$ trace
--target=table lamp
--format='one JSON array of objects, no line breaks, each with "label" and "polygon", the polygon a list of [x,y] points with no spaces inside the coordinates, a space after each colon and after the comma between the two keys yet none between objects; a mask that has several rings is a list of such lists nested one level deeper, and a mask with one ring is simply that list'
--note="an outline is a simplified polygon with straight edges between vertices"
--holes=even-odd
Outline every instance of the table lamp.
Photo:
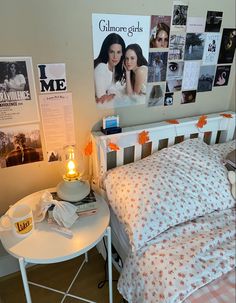
[{"label": "table lamp", "polygon": [[63,180],[58,184],[56,188],[57,194],[59,198],[65,201],[72,202],[76,202],[81,200],[88,195],[90,191],[90,187],[88,181],[84,181],[81,177],[82,173],[78,172],[79,163],[78,158],[79,155],[75,145],[65,146],[62,157]]}]

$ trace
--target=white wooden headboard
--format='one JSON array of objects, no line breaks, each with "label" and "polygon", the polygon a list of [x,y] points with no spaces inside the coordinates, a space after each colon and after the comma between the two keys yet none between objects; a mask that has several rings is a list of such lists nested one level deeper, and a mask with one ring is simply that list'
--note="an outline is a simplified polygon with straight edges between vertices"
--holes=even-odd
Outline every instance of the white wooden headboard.
[{"label": "white wooden headboard", "polygon": [[[235,132],[235,112],[227,112],[227,114],[231,114],[233,118],[227,118],[222,116],[221,113],[211,114],[207,115],[207,124],[202,128],[198,128],[196,125],[200,117],[198,116],[188,118],[178,119],[179,124],[171,124],[166,121],[123,128],[121,133],[110,135],[105,135],[101,132],[92,132],[93,152],[92,163],[93,186],[100,188],[101,178],[108,169],[125,164],[136,161],[156,151],[190,138],[196,137],[200,138],[209,144],[213,144],[217,143],[226,142],[233,139]],[[143,131],[149,131],[149,141],[143,145],[139,144],[138,139],[138,135]],[[108,146],[109,143],[115,143],[120,149],[115,152],[110,150]]]}]

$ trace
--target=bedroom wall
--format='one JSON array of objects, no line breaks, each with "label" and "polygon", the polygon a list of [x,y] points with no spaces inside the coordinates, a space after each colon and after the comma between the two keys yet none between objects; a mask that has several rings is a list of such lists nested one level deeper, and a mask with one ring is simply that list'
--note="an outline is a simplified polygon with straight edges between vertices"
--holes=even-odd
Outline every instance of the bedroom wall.
[{"label": "bedroom wall", "polygon": [[[68,89],[72,93],[75,122],[76,138],[78,145],[81,149],[85,146],[91,130],[99,127],[103,116],[114,113],[119,114],[121,126],[125,126],[174,118],[178,118],[206,113],[224,111],[235,108],[234,104],[235,100],[234,80],[235,68],[233,64],[228,86],[216,88],[211,92],[205,92],[198,95],[197,103],[180,105],[180,95],[176,94],[176,100],[175,105],[168,107],[147,108],[146,106],[138,106],[113,110],[97,109],[94,99],[93,68],[91,13],[108,13],[142,15],[171,15],[172,1],[140,0],[119,1],[95,0],[88,1],[84,0],[9,0],[1,1],[0,18],[0,56],[32,56],[37,91],[39,95],[38,77],[36,68],[38,63],[65,63]],[[56,185],[60,179],[58,163],[49,163],[43,160],[42,162],[0,169],[0,215],[6,211],[9,205],[26,195],[38,190]],[[189,16],[206,16],[207,10],[224,11],[222,28],[235,27],[235,0],[224,1],[220,0],[189,0]]]}]

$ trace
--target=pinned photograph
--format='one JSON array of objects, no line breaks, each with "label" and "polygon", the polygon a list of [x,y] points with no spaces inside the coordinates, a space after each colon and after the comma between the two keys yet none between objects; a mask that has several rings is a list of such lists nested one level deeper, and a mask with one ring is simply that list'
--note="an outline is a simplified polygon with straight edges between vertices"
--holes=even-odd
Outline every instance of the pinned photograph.
[{"label": "pinned photograph", "polygon": [[212,90],[213,82],[215,76],[216,66],[201,66],[200,69],[200,76],[199,78],[197,91],[200,92],[210,91]]},{"label": "pinned photograph", "polygon": [[170,28],[171,16],[151,16],[151,21],[150,40],[150,48],[168,48],[169,46],[169,40]]},{"label": "pinned photograph", "polygon": [[169,106],[173,105],[173,93],[166,93],[165,95],[164,102],[164,106]]},{"label": "pinned photograph", "polygon": [[168,57],[169,60],[183,60],[186,35],[185,33],[171,33],[170,36],[169,50]]},{"label": "pinned photograph", "polygon": [[235,51],[236,45],[236,28],[232,29],[227,28],[223,30],[223,31],[220,49],[218,61],[218,64],[227,63],[232,63],[234,58]]},{"label": "pinned photograph", "polygon": [[194,103],[196,100],[196,90],[193,90],[189,91],[182,91],[181,104]]},{"label": "pinned photograph", "polygon": [[231,66],[232,65],[226,65],[222,66],[217,66],[215,78],[214,82],[214,86],[227,86],[228,84],[230,74]]},{"label": "pinned photograph", "polygon": [[221,25],[223,16],[223,12],[213,11],[208,11],[207,14],[206,21],[205,32],[220,32]]},{"label": "pinned photograph", "polygon": [[179,3],[177,2],[178,1],[174,2],[173,8],[172,21],[172,26],[176,28],[181,27],[185,27],[187,23],[187,17],[188,7],[187,5],[175,4],[175,3]]},{"label": "pinned photograph", "polygon": [[180,61],[176,62],[174,61],[170,61],[169,63],[168,61],[167,72],[167,78],[168,80],[177,79],[182,79],[184,66],[184,61]]},{"label": "pinned photograph", "polygon": [[213,65],[217,64],[218,57],[219,53],[221,37],[221,34],[219,33],[206,33],[205,38],[205,44],[203,56],[203,65]]},{"label": "pinned photograph", "polygon": [[148,70],[148,82],[158,82],[165,81],[166,79],[167,64],[167,60],[168,52],[151,52],[149,53]]},{"label": "pinned photograph", "polygon": [[201,60],[203,56],[204,46],[205,38],[205,34],[199,33],[187,33],[186,38],[185,51],[184,60]]},{"label": "pinned photograph", "polygon": [[164,104],[165,86],[164,84],[148,84],[147,97],[147,105],[148,107],[159,106],[163,106]]},{"label": "pinned photograph", "polygon": [[41,161],[43,160],[42,146],[40,134],[39,125],[35,125],[27,125],[17,126],[6,128],[0,129],[0,134],[1,138],[0,143],[0,164],[2,168],[19,165]]},{"label": "pinned photograph", "polygon": [[168,80],[167,78],[166,85],[166,92],[174,92],[181,91],[182,85],[182,79],[176,79]]}]

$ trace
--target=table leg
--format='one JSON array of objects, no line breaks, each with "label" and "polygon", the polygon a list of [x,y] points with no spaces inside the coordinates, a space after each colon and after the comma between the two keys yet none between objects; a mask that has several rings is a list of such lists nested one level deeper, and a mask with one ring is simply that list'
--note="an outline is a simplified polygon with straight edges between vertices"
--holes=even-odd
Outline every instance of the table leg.
[{"label": "table leg", "polygon": [[108,262],[108,273],[109,289],[109,303],[111,303],[113,302],[112,285],[112,261],[111,244],[111,229],[108,225],[107,230],[107,240]]},{"label": "table leg", "polygon": [[27,276],[26,270],[25,267],[26,263],[24,259],[23,258],[19,258],[19,262],[21,273],[24,289],[27,303],[32,303],[29,287]]}]

